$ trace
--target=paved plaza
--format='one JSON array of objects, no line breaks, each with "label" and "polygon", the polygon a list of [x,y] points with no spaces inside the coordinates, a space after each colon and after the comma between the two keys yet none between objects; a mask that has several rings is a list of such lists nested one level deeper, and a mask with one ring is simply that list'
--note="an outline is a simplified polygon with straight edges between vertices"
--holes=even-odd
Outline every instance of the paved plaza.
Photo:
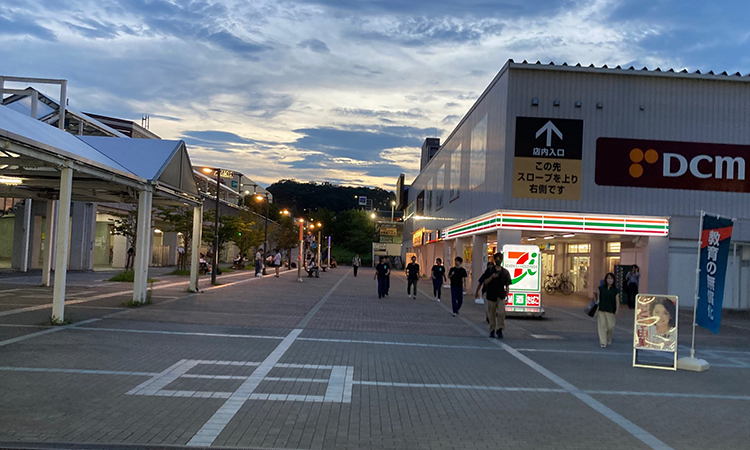
[{"label": "paved plaza", "polygon": [[[451,317],[448,289],[441,304],[432,300],[430,283],[422,280],[418,299],[407,298],[405,277],[394,274],[389,297],[378,301],[372,269],[363,269],[355,279],[348,267],[340,267],[298,284],[295,271],[255,279],[250,271],[221,275],[219,286],[211,288],[202,277],[203,293],[187,293],[187,278],[161,275],[153,287],[153,305],[132,309],[121,305],[132,297],[129,284],[104,282],[111,274],[88,273],[70,274],[66,315],[73,323],[55,327],[45,325],[51,313],[51,289],[39,287],[36,277],[7,273],[0,276],[0,448],[163,448],[175,446],[278,449],[745,449],[750,441],[750,430],[746,425],[750,408],[750,316],[728,312],[718,337],[698,329],[698,356],[709,360],[712,369],[703,373],[632,368],[632,311],[620,310],[612,348],[599,349],[595,321],[581,311],[587,300],[575,297],[545,297],[546,319],[508,319],[504,340],[488,339],[483,307],[467,299],[458,317]],[[681,311],[680,355],[686,355],[692,311]]]}]

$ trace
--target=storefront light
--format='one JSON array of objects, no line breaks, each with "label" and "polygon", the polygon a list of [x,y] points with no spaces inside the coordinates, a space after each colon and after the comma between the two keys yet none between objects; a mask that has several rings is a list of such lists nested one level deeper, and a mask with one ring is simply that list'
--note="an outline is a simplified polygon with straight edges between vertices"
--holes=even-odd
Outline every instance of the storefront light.
[{"label": "storefront light", "polygon": [[536,240],[536,238],[535,238],[531,237],[533,238],[529,238],[525,239],[529,242],[532,242]]},{"label": "storefront light", "polygon": [[554,236],[545,236],[544,238],[545,240],[549,240],[554,238]]},{"label": "storefront light", "polygon": [[564,234],[562,237],[566,238],[573,237],[576,235],[574,234]]}]

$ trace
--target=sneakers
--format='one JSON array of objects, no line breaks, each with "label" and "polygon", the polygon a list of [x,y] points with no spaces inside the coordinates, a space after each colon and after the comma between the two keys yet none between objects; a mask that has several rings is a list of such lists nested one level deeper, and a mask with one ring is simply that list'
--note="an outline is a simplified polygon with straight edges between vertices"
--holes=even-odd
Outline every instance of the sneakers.
[{"label": "sneakers", "polygon": [[496,333],[496,338],[499,339],[503,339],[503,334],[502,329],[498,329]]},{"label": "sneakers", "polygon": [[602,348],[606,348],[606,345],[604,344],[600,344],[601,349]]},{"label": "sneakers", "polygon": [[453,314],[452,312],[452,316],[455,317],[458,315],[454,312]]},{"label": "sneakers", "polygon": [[495,331],[491,331],[489,335],[490,338],[495,338]]}]

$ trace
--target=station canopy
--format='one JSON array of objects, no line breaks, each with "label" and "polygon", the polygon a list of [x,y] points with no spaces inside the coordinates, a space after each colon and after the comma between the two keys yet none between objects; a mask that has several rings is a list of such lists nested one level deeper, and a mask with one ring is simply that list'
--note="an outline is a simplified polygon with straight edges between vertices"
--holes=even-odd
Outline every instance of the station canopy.
[{"label": "station canopy", "polygon": [[154,186],[155,204],[200,204],[201,199],[193,177],[193,170],[183,141],[136,139],[121,137],[76,136],[4,106],[0,106],[0,196],[19,198],[46,199],[56,199],[60,181],[59,169],[67,166],[74,169],[73,200],[91,202],[118,202],[131,203],[136,201],[138,191],[149,185]]}]

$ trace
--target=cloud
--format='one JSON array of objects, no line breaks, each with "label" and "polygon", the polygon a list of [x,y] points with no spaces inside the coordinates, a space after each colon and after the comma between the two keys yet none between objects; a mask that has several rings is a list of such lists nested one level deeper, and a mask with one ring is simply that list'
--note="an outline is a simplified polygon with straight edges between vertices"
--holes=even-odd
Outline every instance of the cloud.
[{"label": "cloud", "polygon": [[[346,130],[329,127],[298,129],[293,131],[304,135],[291,144],[295,149],[318,152],[333,157],[339,157],[350,158],[362,161],[379,161],[381,152],[385,149],[404,146],[417,147],[422,146],[419,138],[401,135],[388,131],[375,132],[371,131]],[[392,127],[384,127],[383,130],[387,130]]]},{"label": "cloud", "polygon": [[453,125],[457,123],[461,118],[463,116],[459,115],[448,115],[441,120],[442,125]]},{"label": "cloud", "polygon": [[29,37],[39,39],[45,41],[56,41],[57,39],[54,33],[49,29],[39,25],[33,20],[21,15],[10,15],[6,16],[7,12],[0,10],[0,35],[20,37]]},{"label": "cloud", "polygon": [[406,111],[375,110],[360,108],[339,108],[341,107],[332,109],[332,112],[338,115],[352,117],[367,117],[390,118],[409,119],[422,118],[426,117],[425,112],[418,108],[412,108]]},{"label": "cloud", "polygon": [[352,36],[362,40],[370,41],[375,40],[392,42],[411,47],[424,47],[438,45],[457,44],[473,42],[500,34],[504,28],[503,24],[496,20],[465,21],[454,19],[431,19],[420,17],[398,21],[383,29],[379,26],[369,29],[365,29],[358,33],[353,31]]},{"label": "cloud", "polygon": [[330,50],[326,43],[318,39],[312,38],[311,39],[307,39],[298,43],[297,47],[301,48],[305,48],[317,53],[330,53]]}]

